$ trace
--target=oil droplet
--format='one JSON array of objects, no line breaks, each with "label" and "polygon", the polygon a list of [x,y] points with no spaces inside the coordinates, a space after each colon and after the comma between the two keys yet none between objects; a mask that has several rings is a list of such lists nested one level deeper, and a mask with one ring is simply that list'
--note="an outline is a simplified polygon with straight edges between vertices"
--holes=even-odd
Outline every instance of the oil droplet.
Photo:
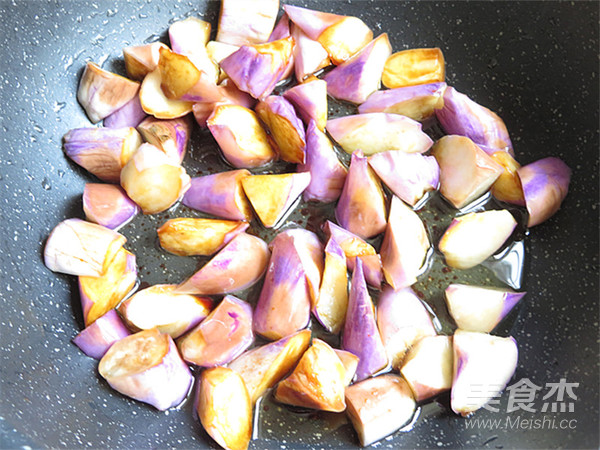
[{"label": "oil droplet", "polygon": [[160,39],[160,35],[156,34],[152,34],[142,42],[145,44],[148,44],[159,40]]}]

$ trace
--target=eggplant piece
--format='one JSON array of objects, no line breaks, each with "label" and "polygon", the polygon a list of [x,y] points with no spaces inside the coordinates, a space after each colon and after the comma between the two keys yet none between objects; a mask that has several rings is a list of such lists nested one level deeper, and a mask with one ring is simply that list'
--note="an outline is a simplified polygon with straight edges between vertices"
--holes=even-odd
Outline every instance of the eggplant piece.
[{"label": "eggplant piece", "polygon": [[432,154],[438,162],[440,170],[440,193],[454,206],[459,209],[467,205],[485,193],[504,171],[503,167],[468,138],[463,136],[453,135],[447,135],[438,140],[432,150]]},{"label": "eggplant piece", "polygon": [[131,334],[114,309],[112,309],[81,331],[72,341],[76,345],[88,356],[98,360],[100,360],[108,350],[114,343]]},{"label": "eggplant piece", "polygon": [[377,314],[377,321],[382,340],[393,368],[400,368],[407,351],[422,338],[436,335],[436,331],[433,325],[432,320],[428,312],[412,289],[408,288],[395,291],[390,287],[385,287],[379,299]]},{"label": "eggplant piece", "polygon": [[324,79],[327,83],[327,93],[337,99],[359,104],[364,103],[372,93],[379,89],[381,77],[386,61],[391,54],[392,50],[387,33],[383,33],[350,58],[325,75]]},{"label": "eggplant piece", "polygon": [[357,260],[353,275],[342,339],[342,349],[355,354],[359,359],[356,375],[358,381],[362,380],[385,368],[388,363],[388,358],[377,325],[375,317],[375,309],[365,283],[361,260]]},{"label": "eggplant piece", "polygon": [[160,42],[153,42],[153,43],[136,46],[131,46],[123,48],[123,54],[125,67],[128,77],[133,80],[142,81],[147,74],[154,71],[157,67],[160,55],[160,48],[168,48],[166,45]]},{"label": "eggplant piece", "polygon": [[279,10],[279,0],[261,0],[249,2],[245,0],[222,0],[217,35],[216,40],[224,43],[241,46],[241,45],[260,44],[266,42],[273,30]]},{"label": "eggplant piece", "polygon": [[139,97],[139,91],[132,99],[123,106],[105,118],[102,125],[107,128],[112,128],[137,127],[147,116],[142,107]]},{"label": "eggplant piece", "polygon": [[257,104],[255,111],[266,126],[277,145],[280,159],[293,163],[305,163],[305,158],[306,139],[304,127],[297,115],[292,104],[282,96],[276,96],[272,95]]},{"label": "eggplant piece", "polygon": [[104,70],[92,62],[88,62],[85,68],[78,87],[77,98],[92,123],[96,123],[118,110],[134,98],[140,88],[139,83],[113,73]]},{"label": "eggplant piece", "polygon": [[393,54],[386,61],[381,79],[383,84],[388,88],[395,88],[439,82],[444,82],[445,78],[445,63],[442,51],[438,48],[416,48],[401,51]]},{"label": "eggplant piece", "polygon": [[378,176],[391,191],[402,200],[413,207],[427,192],[437,189],[439,183],[440,169],[435,157],[431,156],[427,156],[417,153],[407,153],[400,151],[388,151],[375,154],[369,157],[369,164]]},{"label": "eggplant piece", "polygon": [[196,414],[206,432],[223,448],[229,450],[246,450],[252,435],[252,420],[253,414],[252,403],[243,380],[237,372],[225,367],[218,367],[205,370],[199,375],[195,404]]},{"label": "eggplant piece", "polygon": [[192,329],[208,316],[214,304],[210,298],[174,292],[177,286],[172,284],[158,284],[141,290],[125,300],[119,305],[118,310],[131,329],[138,330],[147,330],[155,328],[162,333],[168,334],[175,339]]},{"label": "eggplant piece", "polygon": [[323,246],[316,234],[308,230],[300,228],[292,228],[279,233],[270,244],[270,248],[276,246],[279,240],[283,240],[292,239],[294,248],[299,257],[307,281],[312,303],[316,302],[318,297],[324,266]]},{"label": "eggplant piece", "polygon": [[347,407],[346,411],[357,434],[361,445],[365,447],[393,433],[408,423],[415,413],[416,405],[409,386],[404,379],[396,375],[388,374],[365,380],[346,388],[345,395]]},{"label": "eggplant piece", "polygon": [[350,271],[354,271],[356,259],[360,258],[363,264],[363,269],[366,281],[373,287],[380,287],[382,280],[381,260],[374,247],[356,235],[342,228],[328,220],[323,226],[323,230],[328,237],[334,239],[342,249],[346,258],[347,266]]},{"label": "eggplant piece", "polygon": [[250,94],[261,101],[271,94],[275,86],[282,78],[293,55],[294,39],[290,36],[279,40],[267,43],[244,46],[220,62],[221,67],[233,82],[237,85],[239,89]]},{"label": "eggplant piece", "polygon": [[173,99],[168,98],[163,91],[162,86],[162,77],[160,68],[158,68],[146,75],[141,85],[139,95],[141,104],[144,111],[148,114],[153,116],[158,119],[172,119],[185,116],[192,111],[193,102]]},{"label": "eggplant piece", "polygon": [[73,275],[97,277],[105,274],[113,260],[126,241],[126,237],[105,227],[78,219],[72,218],[61,222],[53,229],[48,238],[44,250],[44,263],[51,271]]},{"label": "eggplant piece", "polygon": [[217,142],[226,160],[233,166],[237,168],[251,168],[263,166],[275,159],[276,155],[269,143],[267,135],[260,123],[256,114],[249,109],[238,105],[225,104],[216,106],[207,121],[207,125],[211,133]]},{"label": "eggplant piece", "polygon": [[[161,88],[166,97],[171,100],[178,100],[196,102],[215,102],[221,100],[222,94],[216,83],[217,79],[216,70],[213,70],[211,74],[207,74],[204,70],[199,69],[187,56],[176,53],[167,48],[161,48],[158,66],[161,78]],[[214,64],[206,54],[205,58],[208,64],[214,68]]]},{"label": "eggplant piece", "polygon": [[121,171],[142,143],[141,135],[133,128],[127,127],[118,129],[104,128],[83,128],[73,129],[64,135],[63,142],[65,154],[76,163],[103,181],[111,183],[118,183]]},{"label": "eggplant piece", "polygon": [[357,356],[350,352],[338,349],[334,349],[334,351],[342,363],[345,369],[344,385],[347,387],[351,384],[355,376],[358,365],[359,359]]},{"label": "eggplant piece", "polygon": [[182,163],[184,159],[190,138],[192,127],[192,121],[188,115],[183,117],[167,120],[161,120],[153,117],[149,117],[139,124],[137,129],[147,143],[153,145],[161,150],[174,161],[178,163]]},{"label": "eggplant piece", "polygon": [[318,339],[313,339],[311,347],[304,353],[293,372],[279,383],[275,391],[275,399],[279,402],[296,406],[331,412],[342,412],[346,408],[344,397],[346,370],[340,359],[328,344]]},{"label": "eggplant piece", "polygon": [[312,77],[297,85],[287,90],[282,96],[293,104],[299,116],[308,127],[311,120],[315,121],[317,126],[320,131],[324,131],[327,120],[328,109],[327,92],[327,83],[323,80]]},{"label": "eggplant piece", "polygon": [[556,213],[560,207],[568,192],[571,175],[571,170],[560,158],[548,157],[522,167],[517,170],[523,189],[526,207],[529,213],[528,227],[532,227],[541,223],[548,219]]},{"label": "eggplant piece", "polygon": [[180,337],[177,341],[177,345],[184,360],[201,367],[212,367],[224,365],[230,362],[245,351],[253,343],[252,322],[252,309],[249,304],[231,295],[227,295],[214,310],[193,329],[184,336]]},{"label": "eggplant piece", "polygon": [[360,150],[352,154],[350,166],[335,212],[336,219],[342,227],[364,239],[370,238],[384,231],[386,226],[386,205],[385,196],[380,182],[368,164],[367,159]]},{"label": "eggplant piece", "polygon": [[187,207],[231,220],[240,220],[249,221],[252,217],[252,209],[246,197],[242,187],[241,180],[251,175],[250,171],[243,169],[218,173],[200,177],[192,178],[190,188],[183,197],[182,202]]},{"label": "eggplant piece", "polygon": [[174,22],[170,26],[168,32],[172,50],[178,54],[187,56],[197,69],[202,71],[207,75],[208,79],[216,83],[219,76],[219,67],[209,56],[206,49],[206,46],[210,37],[211,27],[210,23],[195,17],[188,17],[187,19]]},{"label": "eggplant piece", "polygon": [[461,330],[472,331],[490,333],[516,305],[526,293],[518,293],[505,288],[496,288],[473,286],[458,284],[450,284],[445,290],[445,298],[449,313]]},{"label": "eggplant piece", "polygon": [[418,402],[428,399],[450,389],[452,385],[453,373],[453,355],[452,338],[448,336],[426,336],[421,339],[409,350],[404,359],[400,372],[411,388],[415,399]]},{"label": "eggplant piece", "polygon": [[310,330],[302,330],[271,343],[253,349],[243,354],[229,364],[229,368],[239,373],[242,377],[247,388],[253,405],[264,394],[266,390],[272,387],[293,368],[309,346],[311,335]]},{"label": "eggplant piece", "polygon": [[318,201],[326,203],[332,202],[338,199],[342,192],[348,171],[341,163],[336,155],[331,142],[324,133],[320,131],[315,121],[311,119],[307,129],[306,138],[306,163],[297,165],[297,172],[310,172],[310,183],[304,191],[303,196],[304,201]]},{"label": "eggplant piece", "polygon": [[408,287],[416,283],[418,275],[427,255],[430,245],[425,226],[417,214],[409,207],[404,204],[399,198],[394,196],[392,199],[386,232],[380,250],[384,275],[387,282],[396,290]]},{"label": "eggplant piece", "polygon": [[473,101],[467,96],[458,92],[452,87],[447,87],[443,95],[444,107],[436,110],[436,117],[447,135],[461,135],[469,138],[476,144],[489,147],[486,153],[490,154],[499,150],[507,151],[510,155],[514,155],[512,144],[508,132],[504,123],[498,115]]},{"label": "eggplant piece", "polygon": [[373,39],[373,33],[365,23],[356,17],[331,14],[290,5],[284,5],[284,10],[290,18],[310,39],[317,40],[327,51],[333,63],[337,65],[347,60],[359,51]]},{"label": "eggplant piece", "polygon": [[196,17],[189,17],[185,19],[173,22],[169,27],[168,34],[172,50],[177,53],[186,55],[194,53],[199,48],[205,47],[209,41],[211,32],[211,24]]},{"label": "eggplant piece", "polygon": [[179,284],[175,292],[182,293],[205,295],[213,295],[230,293],[248,288],[257,282],[265,272],[269,256],[269,251],[266,243],[258,237],[243,233],[239,234],[198,271],[187,280]]},{"label": "eggplant piece", "polygon": [[140,212],[140,208],[129,198],[123,189],[119,186],[109,184],[91,183],[86,183],[82,197],[83,209],[87,220],[116,231],[129,222]]},{"label": "eggplant piece", "polygon": [[271,258],[269,262],[266,276],[255,311],[254,320],[254,331],[268,339],[274,340],[282,338],[306,327],[310,319],[311,299],[311,288],[300,253],[297,249],[294,236],[289,234],[282,234],[277,236],[273,243]]},{"label": "eggplant piece", "polygon": [[135,256],[122,247],[116,254],[105,273],[99,277],[91,276],[79,276],[78,283],[83,316],[86,327],[92,324],[95,320],[114,308],[129,294],[136,284],[137,280],[137,269]]},{"label": "eggplant piece", "polygon": [[185,193],[189,189],[191,181],[184,168],[156,147],[150,144],[142,144],[130,160],[121,171],[121,185],[128,195],[142,210],[144,214],[155,214],[166,210],[176,203]]},{"label": "eggplant piece", "polygon": [[338,334],[343,326],[346,314],[348,302],[348,281],[346,263],[346,258],[342,249],[334,239],[330,238],[325,248],[325,259],[322,280],[317,299],[313,304],[312,311],[316,318],[328,331],[334,334]]},{"label": "eggplant piece", "polygon": [[[310,39],[317,40],[323,31],[342,20],[345,16],[313,10],[291,5],[283,5],[284,10],[292,22],[302,30]],[[369,38],[367,42],[371,40]]]},{"label": "eggplant piece", "polygon": [[211,255],[219,250],[239,234],[245,232],[249,225],[245,222],[198,218],[178,218],[171,219],[161,226],[157,231],[161,247],[169,252],[180,256]]},{"label": "eggplant piece", "polygon": [[366,155],[371,155],[375,153],[391,150],[399,150],[409,153],[423,153],[430,148],[433,142],[423,131],[420,123],[406,117],[395,114],[378,113],[363,114],[346,116],[328,120],[326,128],[335,141],[348,153],[353,153],[359,149]]},{"label": "eggplant piece", "polygon": [[482,407],[490,400],[498,395],[510,381],[516,369],[518,358],[518,350],[516,340],[512,337],[504,338],[483,333],[456,330],[453,339],[454,371],[451,394],[451,408],[455,413],[467,416]]},{"label": "eggplant piece", "polygon": [[491,191],[492,195],[497,199],[501,201],[521,206],[525,206],[525,200],[522,185],[518,174],[518,170],[521,166],[510,154],[504,151],[497,151],[491,155],[492,159],[497,163],[502,166],[504,170],[496,180],[492,186]]},{"label": "eggplant piece", "polygon": [[187,395],[193,381],[193,377],[187,365],[183,362],[171,337],[166,334],[162,334],[155,329],[139,332],[124,338],[113,344],[99,362],[98,371],[113,389],[129,397],[149,404],[161,411],[166,410],[181,403]]},{"label": "eggplant piece", "polygon": [[383,90],[379,90],[371,94],[364,103],[359,106],[358,110],[360,114],[377,112],[390,113],[402,115],[421,122],[432,117],[435,113],[435,110],[443,108],[443,94],[447,86],[445,82],[441,82]]},{"label": "eggplant piece", "polygon": [[466,269],[476,266],[495,253],[507,240],[511,235],[517,224],[511,213],[507,210],[491,210],[478,213],[471,213],[454,219],[440,240],[438,247],[444,255],[447,264],[451,267],[462,269]]},{"label": "eggplant piece", "polygon": [[277,225],[283,219],[285,214],[290,208],[310,183],[311,177],[309,172],[296,173],[257,175],[243,178],[241,181],[245,193],[262,224],[267,228],[271,228]]},{"label": "eggplant piece", "polygon": [[301,28],[293,24],[291,28],[291,34],[295,42],[293,53],[295,77],[298,82],[302,83],[307,77],[312,75],[321,69],[330,65],[331,63],[327,50],[316,40],[311,39],[303,32]]}]

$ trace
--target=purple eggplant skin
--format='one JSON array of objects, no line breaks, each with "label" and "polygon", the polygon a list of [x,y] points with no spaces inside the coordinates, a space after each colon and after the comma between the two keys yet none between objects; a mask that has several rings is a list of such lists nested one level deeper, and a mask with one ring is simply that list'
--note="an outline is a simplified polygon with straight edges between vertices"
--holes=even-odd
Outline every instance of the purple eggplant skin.
[{"label": "purple eggplant skin", "polygon": [[380,87],[381,76],[383,72],[385,63],[391,54],[392,50],[387,33],[384,33],[372,41],[356,54],[328,73],[324,78],[327,83],[327,93],[337,99],[344,100],[357,104],[360,104],[366,101],[368,97]]},{"label": "purple eggplant skin", "polygon": [[323,80],[312,78],[287,90],[283,95],[286,99],[292,103],[296,109],[299,116],[307,126],[314,118],[320,131],[324,131],[326,125],[328,109],[327,92],[327,83]]},{"label": "purple eggplant skin", "polygon": [[431,156],[427,156],[417,153],[410,154],[405,152],[392,150],[387,152],[378,153],[369,157],[369,164],[383,182],[394,194],[407,203],[413,206],[424,196],[427,191],[438,189],[440,174],[440,169],[435,157]]},{"label": "purple eggplant skin", "polygon": [[518,169],[517,173],[521,181],[527,210],[529,211],[528,227],[532,227],[541,223],[553,216],[559,209],[568,192],[571,175],[571,170],[561,159],[554,157],[548,157],[529,164]]},{"label": "purple eggplant skin", "polygon": [[255,111],[269,130],[279,149],[280,158],[286,161],[294,163],[304,163],[305,159],[306,137],[303,123],[298,117],[292,104],[282,96],[271,95],[257,105]]},{"label": "purple eggplant skin", "polygon": [[[267,42],[271,42],[286,38],[291,36],[290,26],[290,22],[289,18],[285,12],[284,12],[274,28]],[[294,55],[292,54],[289,59],[287,66],[280,79],[283,80],[289,78],[294,69]]]},{"label": "purple eggplant skin", "polygon": [[82,199],[84,212],[87,220],[116,231],[135,217],[141,210],[138,205],[129,198],[126,193],[120,186],[108,184],[94,183],[87,183],[84,188]]},{"label": "purple eggplant skin", "polygon": [[379,180],[368,165],[368,159],[358,150],[352,154],[350,167],[335,212],[336,219],[342,227],[364,239],[370,238],[384,231],[386,227],[386,212],[385,197]]},{"label": "purple eggplant skin", "polygon": [[250,94],[255,98],[261,100],[270,95],[276,85],[282,78],[291,57],[294,44],[292,36],[269,43],[250,46],[244,46],[220,62],[221,67],[237,86],[241,90]]},{"label": "purple eggplant skin", "polygon": [[342,339],[342,349],[350,352],[359,357],[359,361],[356,373],[356,381],[362,380],[372,375],[387,366],[388,360],[378,328],[375,317],[375,311],[364,277],[362,262],[358,258],[352,279],[347,312]]},{"label": "purple eggplant skin", "polygon": [[301,228],[292,228],[279,233],[271,243],[270,248],[276,247],[278,239],[283,239],[292,238],[294,248],[298,255],[307,281],[312,301],[316,303],[324,267],[324,249],[322,244],[318,237],[314,232]]},{"label": "purple eggplant skin", "polygon": [[304,328],[308,325],[310,317],[311,297],[309,283],[299,254],[295,247],[294,236],[289,235],[278,235],[275,240],[265,279],[254,314],[254,331],[266,338],[272,340],[280,339]]},{"label": "purple eggplant skin", "polygon": [[209,295],[225,294],[245,289],[255,284],[263,275],[267,267],[269,256],[269,250],[267,244],[260,238],[244,233],[239,234],[222,249],[214,257],[192,276],[178,286],[175,292],[192,294]]},{"label": "purple eggplant skin", "polygon": [[84,128],[72,129],[63,137],[65,153],[68,157],[103,181],[111,183],[119,183],[121,170],[133,155],[142,142],[141,137],[135,129],[130,127],[120,128],[94,128]]},{"label": "purple eggplant skin", "polygon": [[188,145],[192,129],[192,121],[189,115],[177,118],[165,120],[157,119],[153,117],[148,117],[136,127],[147,143],[149,143],[160,149],[175,161],[181,163],[184,159]]},{"label": "purple eggplant skin", "polygon": [[331,142],[327,137],[317,126],[315,120],[310,119],[306,134],[306,163],[298,165],[297,170],[299,172],[307,171],[311,173],[311,182],[303,193],[303,197],[304,201],[315,201],[327,203],[335,201],[340,197],[347,174],[347,170],[338,159],[336,155]]},{"label": "purple eggplant skin", "polygon": [[220,304],[203,320],[193,329],[184,336],[177,340],[178,347],[183,357],[187,362],[203,367],[213,367],[227,364],[242,354],[252,343],[254,339],[252,331],[252,308],[250,304],[236,297],[229,295],[224,297]]},{"label": "purple eggplant skin", "polygon": [[252,175],[247,169],[240,169],[238,170],[229,171],[193,178],[191,181],[191,186],[182,199],[182,203],[186,206],[190,208],[230,220],[238,220],[249,221],[253,215],[240,183],[241,179]]},{"label": "purple eggplant skin", "polygon": [[273,29],[267,41],[267,42],[271,42],[291,36],[290,29],[290,22],[289,18],[285,12],[284,13],[279,20]]},{"label": "purple eggplant skin", "polygon": [[357,256],[356,259],[353,263],[347,263],[351,271],[354,271],[355,265],[356,260],[360,259],[362,263],[365,279],[368,284],[373,287],[379,289],[383,281],[384,276],[382,270],[382,266],[381,259],[380,255],[376,254],[377,255],[369,255]]},{"label": "purple eggplant skin", "polygon": [[393,89],[381,90],[374,92],[368,97],[366,101],[359,106],[358,110],[360,114],[376,112],[394,113],[404,115],[414,120],[422,121],[433,116],[436,110],[443,108],[443,95],[447,86],[446,82],[438,82],[420,85],[403,87]]},{"label": "purple eggplant skin", "polygon": [[491,148],[495,151],[504,150],[514,155],[513,147],[506,127],[503,121],[498,115],[487,108],[476,103],[466,95],[458,92],[452,87],[447,87],[443,96],[444,107],[436,111],[436,117],[447,135],[461,135],[469,138],[475,143]]},{"label": "purple eggplant skin", "polygon": [[131,100],[119,109],[104,119],[103,123],[104,127],[109,128],[137,127],[147,116],[146,112],[142,108],[138,93]]},{"label": "purple eggplant skin", "polygon": [[127,327],[123,323],[116,311],[113,308],[79,333],[72,341],[78,347],[88,356],[98,360],[100,360],[112,345],[115,342],[131,334]]}]

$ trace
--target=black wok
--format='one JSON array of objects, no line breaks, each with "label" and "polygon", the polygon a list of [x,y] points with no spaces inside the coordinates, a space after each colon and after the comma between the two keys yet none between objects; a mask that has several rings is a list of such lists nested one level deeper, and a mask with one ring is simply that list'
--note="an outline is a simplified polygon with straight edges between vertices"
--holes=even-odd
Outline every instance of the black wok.
[{"label": "black wok", "polygon": [[[554,425],[467,429],[467,422],[435,404],[426,407],[410,432],[398,432],[380,447],[490,447],[501,448],[598,447],[598,298],[598,2],[446,2],[322,1],[303,4],[318,9],[359,16],[378,33],[388,31],[394,49],[441,46],[447,60],[447,82],[500,114],[508,126],[520,163],[527,163],[545,156],[561,156],[573,170],[571,190],[559,214],[532,230],[526,241],[527,253],[525,287],[528,293],[510,331],[519,343],[520,360],[513,382],[526,377],[540,387],[563,379],[576,384],[573,412],[543,413],[539,411],[506,413],[506,394],[502,398],[503,412],[478,411],[476,418],[506,420],[506,416],[528,419],[556,418]],[[74,279],[57,275],[42,266],[41,252],[45,237],[61,219],[82,215],[80,196],[85,182],[92,178],[65,158],[61,149],[61,137],[69,129],[90,124],[75,99],[76,86],[86,60],[90,59],[111,70],[123,71],[119,58],[123,46],[164,37],[170,20],[195,13],[216,24],[219,2],[25,1],[0,3],[1,36],[0,111],[0,188],[2,215],[0,306],[0,448],[22,447],[199,448],[216,447],[192,417],[190,404],[164,414],[112,392],[95,373],[96,362],[84,356],[70,341],[82,325]],[[261,439],[252,441],[251,448],[354,448],[359,444],[350,425],[333,417],[318,419],[285,411],[268,414],[260,426]],[[141,236],[158,218],[132,228],[130,242],[142,249],[138,255],[142,278],[151,283],[168,281],[169,271],[155,254],[154,241]],[[192,150],[192,158],[200,155],[198,148]]]}]

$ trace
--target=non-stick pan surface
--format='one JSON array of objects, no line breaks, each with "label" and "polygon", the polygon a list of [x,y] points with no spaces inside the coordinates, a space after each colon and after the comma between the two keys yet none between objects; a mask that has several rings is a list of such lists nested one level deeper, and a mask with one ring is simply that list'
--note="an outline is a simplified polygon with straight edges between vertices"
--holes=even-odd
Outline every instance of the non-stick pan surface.
[{"label": "non-stick pan surface", "polygon": [[[503,394],[499,413],[482,410],[474,417],[501,421],[499,425],[468,427],[469,422],[434,404],[427,407],[410,432],[400,432],[377,447],[480,447],[505,448],[598,447],[598,110],[598,2],[443,2],[325,1],[304,3],[292,2],[317,9],[359,16],[378,34],[387,31],[395,50],[414,47],[441,47],[447,60],[447,82],[500,114],[508,126],[521,164],[551,155],[562,157],[573,170],[571,189],[561,211],[549,221],[532,229],[526,240],[527,254],[525,288],[528,294],[510,331],[519,343],[520,359],[513,382],[526,378],[545,389],[535,397],[536,413],[519,410],[507,414],[507,393]],[[195,14],[216,24],[219,2],[131,1],[40,1],[0,2],[2,70],[0,74],[0,187],[2,224],[0,283],[0,447],[105,448],[211,448],[216,446],[192,417],[190,404],[164,414],[112,392],[96,374],[96,362],[82,354],[70,341],[82,326],[74,278],[51,273],[42,263],[41,251],[48,232],[62,219],[82,215],[80,196],[85,183],[93,178],[66,159],[61,149],[61,137],[68,129],[90,125],[74,96],[84,63],[90,59],[111,70],[122,71],[121,48],[164,37],[172,20]],[[359,445],[350,425],[335,418],[321,418],[284,411],[260,422],[260,439],[251,442],[251,448],[354,448]],[[576,400],[565,396],[562,402],[573,403],[573,412],[540,411],[548,383],[561,383],[579,383],[574,389]],[[167,281],[170,269],[151,257],[152,250],[138,256],[143,278],[152,283]],[[193,158],[203,153],[194,147]]]}]

